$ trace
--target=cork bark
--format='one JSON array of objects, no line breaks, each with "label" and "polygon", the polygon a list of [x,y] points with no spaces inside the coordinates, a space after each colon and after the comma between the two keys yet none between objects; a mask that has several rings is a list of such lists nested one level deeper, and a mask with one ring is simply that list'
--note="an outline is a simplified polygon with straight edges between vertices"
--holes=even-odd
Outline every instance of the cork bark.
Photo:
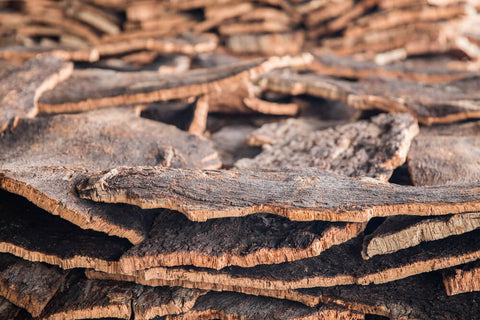
[{"label": "cork bark", "polygon": [[[448,123],[478,117],[480,113],[476,93],[480,84],[480,78],[476,76],[454,80],[446,83],[426,84],[397,79],[379,78],[373,78],[363,79],[357,82],[348,81],[312,73],[299,74],[286,70],[275,71],[259,77],[258,84],[265,90],[271,90],[293,95],[305,94],[345,102],[351,106],[360,109],[377,109],[390,112],[396,112],[411,113],[421,124]],[[468,100],[468,104],[463,103]]]},{"label": "cork bark", "polygon": [[476,181],[480,180],[480,165],[478,162],[480,155],[480,144],[478,141],[480,134],[480,122],[472,122],[463,124],[455,124],[422,129],[419,134],[414,140],[408,155],[408,168],[413,183],[420,186],[429,185],[439,185],[458,184]]},{"label": "cork bark", "polygon": [[480,228],[480,213],[476,212],[472,213],[467,213],[434,217],[426,219],[424,218],[403,216],[389,217],[372,233],[365,237],[363,246],[362,255],[366,260],[376,255],[380,255],[392,253],[400,250],[418,245],[423,242],[439,240],[450,236],[463,234]]},{"label": "cork bark", "polygon": [[0,79],[0,96],[2,97],[0,101],[0,132],[5,131],[10,125],[13,129],[17,124],[20,118],[37,116],[38,110],[37,102],[41,94],[45,91],[51,89],[60,82],[69,77],[73,69],[73,63],[63,61],[51,56],[45,56],[30,60],[24,64],[24,65],[3,74]]},{"label": "cork bark", "polygon": [[31,315],[26,311],[16,306],[4,298],[0,296],[0,317],[1,319],[10,320],[29,320],[33,319]]},{"label": "cork bark", "polygon": [[[394,169],[404,163],[412,140],[418,132],[418,126],[414,118],[406,114],[381,114],[370,119],[337,126],[325,130],[313,131],[293,129],[306,132],[302,134],[291,135],[269,145],[265,145],[261,153],[252,159],[242,159],[236,162],[236,167],[243,169],[249,168],[262,169],[314,167],[333,171],[350,177],[363,176],[379,179],[386,182],[390,177]],[[297,123],[292,120],[285,125],[301,126],[303,122]],[[289,128],[278,128],[279,131],[289,131]]]},{"label": "cork bark", "polygon": [[68,61],[91,62],[97,61],[100,57],[97,50],[90,48],[83,48],[75,49],[58,46],[53,47],[39,46],[8,46],[6,47],[0,47],[0,58],[4,60],[10,61],[18,64],[23,63],[29,59],[33,59],[40,54],[47,54],[62,60]]},{"label": "cork bark", "polygon": [[192,222],[180,213],[164,210],[156,219],[147,239],[124,253],[119,261],[123,272],[129,273],[158,266],[169,266],[190,265],[201,267],[219,269],[232,265],[250,267],[261,264],[273,264],[302,259],[322,254],[325,250],[334,245],[342,243],[358,235],[363,229],[365,225],[361,223],[333,223],[320,221],[314,222],[294,222],[274,215],[258,214],[242,218],[213,219],[203,223]]},{"label": "cork bark", "polygon": [[31,315],[35,317],[39,316],[42,311],[61,285],[67,276],[66,272],[54,266],[49,266],[45,264],[29,262],[8,254],[0,253],[0,295],[8,300],[17,306],[27,310]]},{"label": "cork bark", "polygon": [[144,208],[167,208],[181,212],[194,221],[203,221],[212,218],[243,216],[259,212],[271,213],[287,217],[292,220],[306,221],[313,220],[367,222],[371,217],[398,215],[418,215],[427,216],[478,211],[480,206],[478,188],[476,184],[442,187],[410,187],[383,183],[377,180],[365,178],[349,178],[334,173],[313,168],[280,171],[252,170],[207,171],[183,169],[171,169],[155,167],[120,167],[92,175],[80,182],[77,187],[80,197],[97,201],[134,204]]},{"label": "cork bark", "polygon": [[477,295],[480,290],[480,265],[479,261],[475,261],[464,265],[449,269],[443,270],[442,274],[443,276],[443,282],[447,295],[451,296],[469,292],[476,292]]}]

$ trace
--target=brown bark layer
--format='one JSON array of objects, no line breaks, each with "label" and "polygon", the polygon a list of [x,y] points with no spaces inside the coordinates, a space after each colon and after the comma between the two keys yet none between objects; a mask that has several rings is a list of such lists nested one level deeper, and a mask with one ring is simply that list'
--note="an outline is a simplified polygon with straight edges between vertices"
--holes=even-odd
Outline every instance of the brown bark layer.
[{"label": "brown bark layer", "polygon": [[144,208],[167,208],[181,212],[194,221],[204,221],[211,218],[243,216],[259,212],[271,213],[287,217],[292,220],[313,220],[367,222],[371,217],[399,215],[419,215],[426,216],[479,211],[479,188],[476,184],[442,187],[410,187],[383,183],[377,180],[366,178],[350,178],[314,168],[278,171],[260,170],[231,170],[227,171],[176,169],[153,167],[120,167],[92,175],[77,185],[80,197],[97,201],[134,204]]},{"label": "brown bark layer", "polygon": [[125,239],[107,236],[106,234],[89,230],[84,230],[62,219],[40,209],[21,197],[0,190],[0,251],[12,254],[27,260],[47,263],[59,266],[64,269],[79,268],[91,268],[107,272],[118,272],[118,262],[121,255],[129,249],[132,245]]},{"label": "brown bark layer", "polygon": [[42,46],[7,46],[0,48],[0,58],[9,61],[17,63],[24,63],[26,60],[34,58],[40,54],[48,54],[62,60],[73,61],[96,62],[100,57],[98,51],[90,48],[82,48],[76,49],[59,46],[50,47]]},{"label": "brown bark layer", "polygon": [[[302,135],[292,135],[270,145],[265,145],[261,153],[252,159],[242,159],[236,162],[235,166],[241,169],[251,168],[260,169],[315,167],[321,169],[330,170],[350,177],[365,176],[382,180],[388,181],[394,169],[404,163],[412,140],[418,132],[418,126],[414,118],[407,114],[381,114],[370,119],[337,126],[324,130],[306,132]],[[280,131],[289,131],[289,128],[281,128]],[[297,124],[293,123],[298,127],[302,123]],[[292,121],[286,124],[292,124]]]},{"label": "brown bark layer", "polygon": [[463,234],[480,228],[480,213],[476,212],[435,217],[427,219],[413,216],[414,217],[403,216],[389,217],[372,233],[365,237],[363,246],[362,255],[366,260],[376,255],[380,255],[392,253],[400,250],[418,245],[423,242],[439,240],[450,236]]},{"label": "brown bark layer", "polygon": [[469,292],[477,292],[477,295],[480,290],[480,261],[476,261],[462,266],[444,270],[442,273],[443,277],[443,281],[447,295],[451,296]]},{"label": "brown bark layer", "polygon": [[476,94],[480,85],[480,77],[474,76],[452,81],[447,83],[425,84],[396,79],[370,78],[354,82],[332,78],[313,73],[300,74],[284,70],[280,72],[276,71],[260,76],[258,83],[263,89],[275,91],[293,95],[305,94],[335,100],[339,100],[347,103],[351,106],[360,109],[377,109],[392,112],[406,112],[411,114],[420,122],[428,125],[436,123],[447,123],[472,118],[479,117],[480,111]]},{"label": "brown bark layer", "polygon": [[238,159],[252,157],[258,154],[260,150],[258,148],[247,145],[246,138],[255,130],[254,126],[246,124],[234,124],[230,125],[224,126],[222,128],[214,133],[210,136],[215,148],[219,154],[223,167],[231,168]]},{"label": "brown bark layer", "polygon": [[325,250],[334,245],[342,243],[358,235],[364,229],[364,224],[358,223],[302,222],[292,222],[287,219],[272,215],[264,214],[259,214],[241,218],[213,219],[203,223],[192,222],[180,213],[165,210],[157,217],[147,239],[140,244],[130,249],[121,257],[120,262],[123,271],[129,273],[158,266],[167,266],[190,265],[201,267],[219,269],[231,265],[249,267],[261,264],[271,264],[297,260],[322,254]]},{"label": "brown bark layer", "polygon": [[194,306],[195,300],[206,292],[200,290],[175,287],[149,287],[126,282],[122,282],[103,280],[87,280],[76,274],[65,283],[45,308],[41,316],[42,319],[51,320],[111,318],[130,319],[151,319],[160,316],[185,312]]},{"label": "brown bark layer", "polygon": [[15,127],[20,118],[27,117],[34,117],[38,112],[37,102],[40,96],[43,92],[53,88],[55,85],[69,77],[73,69],[73,64],[58,59],[52,56],[44,56],[29,61],[22,66],[5,73],[0,77],[0,132],[4,131],[10,126]]},{"label": "brown bark layer", "polygon": [[23,309],[21,309],[2,297],[0,297],[0,318],[6,320],[29,320],[33,319],[31,315]]},{"label": "brown bark layer", "polygon": [[419,134],[412,143],[408,156],[408,167],[412,182],[416,185],[424,186],[429,185],[444,185],[465,183],[479,181],[480,177],[480,164],[478,160],[480,157],[480,122],[473,122],[464,124],[455,124],[422,129]]},{"label": "brown bark layer", "polygon": [[68,273],[57,268],[59,267],[50,266],[40,263],[29,262],[8,254],[0,253],[0,296],[2,296],[14,304],[28,311],[31,315],[35,317],[39,315],[64,281]]},{"label": "brown bark layer", "polygon": [[296,302],[230,292],[211,292],[198,298],[193,308],[184,314],[176,315],[169,315],[164,319],[175,320],[214,319],[228,320],[232,319],[259,320],[267,319],[290,320],[336,319],[353,320],[357,320],[364,319],[364,315],[356,312],[349,311],[334,307],[322,305],[316,308],[312,308]]},{"label": "brown bark layer", "polygon": [[101,168],[105,169],[120,165],[159,165],[171,167],[213,168],[219,168],[221,164],[211,142],[203,138],[190,135],[172,126],[142,118],[137,117],[133,109],[125,108],[112,108],[71,115],[60,115],[31,119],[24,119],[20,120],[14,130],[10,130],[0,137],[0,147],[3,151],[0,155],[0,167],[4,169],[31,166],[83,166],[90,169]]},{"label": "brown bark layer", "polygon": [[300,53],[304,43],[304,33],[300,31],[294,32],[277,33],[255,34],[237,34],[229,36],[226,40],[225,47],[231,52],[236,54],[251,55],[257,54],[269,56],[278,55],[292,55]]},{"label": "brown bark layer", "polygon": [[[251,79],[261,73],[277,68],[309,63],[309,56],[301,56],[299,57],[291,57],[260,59],[207,69],[194,70],[178,75],[163,75],[156,72],[145,71],[133,74],[127,72],[123,73],[107,70],[89,69],[75,71],[70,79],[41,97],[39,107],[42,112],[70,112],[81,111],[115,105],[123,105],[188,98],[208,94],[212,96],[225,95],[224,89],[229,93],[237,91],[241,87],[250,85]],[[232,107],[236,111],[245,111],[246,106],[242,105]],[[211,111],[222,111],[222,109],[216,109],[212,107]]]},{"label": "brown bark layer", "polygon": [[280,291],[302,288],[330,287],[353,284],[365,285],[391,282],[419,274],[451,267],[480,259],[480,250],[476,238],[480,234],[479,230],[468,233],[440,240],[428,242],[387,255],[375,256],[365,261],[361,255],[363,237],[358,237],[337,246],[333,246],[318,256],[291,262],[269,265],[261,265],[249,268],[233,267],[227,267],[219,270],[191,267],[156,267],[139,271],[131,275],[128,280],[150,285],[164,285],[166,280],[171,285],[178,285],[216,290],[237,290]]}]

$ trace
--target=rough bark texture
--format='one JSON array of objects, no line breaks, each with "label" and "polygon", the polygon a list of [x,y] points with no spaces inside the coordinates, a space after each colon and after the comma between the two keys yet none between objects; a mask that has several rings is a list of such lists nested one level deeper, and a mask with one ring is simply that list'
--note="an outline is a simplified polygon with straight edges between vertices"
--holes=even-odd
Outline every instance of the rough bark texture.
[{"label": "rough bark texture", "polygon": [[427,219],[419,217],[398,216],[394,217],[389,217],[372,233],[365,237],[363,246],[362,255],[366,260],[376,255],[380,255],[392,253],[400,250],[418,245],[423,242],[439,240],[454,235],[459,235],[480,228],[480,213],[467,213],[435,217]]},{"label": "rough bark texture", "polygon": [[37,46],[9,46],[7,47],[0,47],[0,58],[9,61],[17,63],[22,63],[29,59],[33,59],[40,54],[47,54],[62,60],[71,61],[80,61],[93,62],[99,60],[99,55],[97,50],[88,48],[81,49],[64,48],[57,46],[53,47]]},{"label": "rough bark texture", "polygon": [[121,167],[92,175],[77,185],[80,197],[97,201],[130,203],[146,208],[156,208],[161,207],[179,211],[187,215],[193,221],[204,221],[211,218],[235,216],[244,216],[258,212],[278,214],[294,220],[316,220],[365,222],[374,216],[409,215],[441,215],[476,211],[480,210],[479,186],[475,184],[444,187],[410,187],[388,184],[369,178],[353,179],[330,172],[312,168],[280,171],[254,170],[207,171],[184,169],[171,169],[155,167],[138,167],[134,168]]},{"label": "rough bark texture", "polygon": [[2,297],[0,297],[0,318],[6,320],[27,320],[33,319],[30,314],[23,309],[21,309]]},{"label": "rough bark texture", "polygon": [[443,281],[446,291],[447,295],[455,295],[468,292],[476,292],[480,291],[480,261],[477,261],[461,266],[455,268],[447,269],[442,272],[443,277]]},{"label": "rough bark texture", "polygon": [[161,266],[191,265],[201,267],[220,269],[230,265],[249,267],[261,264],[271,264],[302,259],[320,254],[331,246],[342,243],[358,235],[364,229],[364,224],[359,223],[301,222],[292,222],[287,219],[272,215],[260,214],[242,218],[235,218],[215,219],[202,223],[191,222],[182,214],[170,211],[164,211],[157,218],[150,232],[148,239],[126,252],[120,260],[122,270],[127,273],[131,273],[137,270]]},{"label": "rough bark texture", "polygon": [[40,318],[48,320],[87,319],[105,318],[110,317],[124,319],[151,319],[155,317],[185,312],[193,307],[196,299],[206,293],[200,290],[175,287],[149,287],[126,282],[91,280],[84,279],[76,273],[67,281],[52,299],[43,312]]},{"label": "rough bark texture", "polygon": [[246,295],[238,293],[228,292],[211,292],[199,298],[192,309],[186,313],[178,315],[169,315],[164,319],[173,320],[216,319],[227,320],[234,319],[257,320],[269,319],[288,320],[294,320],[333,319],[356,320],[364,319],[364,315],[356,312],[349,311],[334,307],[321,305],[317,308],[312,308],[296,302],[257,296]]},{"label": "rough bark texture", "polygon": [[58,83],[69,77],[73,69],[73,63],[63,61],[51,56],[44,56],[37,59],[30,60],[22,66],[18,68],[5,73],[0,77],[0,132],[5,131],[9,125],[15,127],[20,118],[25,117],[34,117],[38,112],[37,102],[41,94],[45,91],[51,89]]},{"label": "rough bark texture", "polygon": [[[365,176],[388,181],[394,169],[404,163],[412,140],[418,132],[418,126],[414,118],[407,114],[381,114],[370,119],[342,125],[319,131],[311,131],[303,135],[292,135],[276,143],[264,146],[262,152],[253,159],[243,159],[236,162],[235,166],[241,169],[252,168],[260,169],[316,167],[322,169],[330,170],[350,177]],[[285,127],[280,131],[289,131]]]},{"label": "rough bark texture", "polygon": [[117,262],[121,255],[129,249],[132,245],[125,239],[107,236],[106,234],[89,230],[84,230],[62,219],[40,209],[21,197],[0,190],[0,251],[12,254],[31,261],[37,261],[57,265],[64,269],[79,268],[91,268],[108,272],[116,272],[118,268]]},{"label": "rough bark texture", "polygon": [[288,70],[274,71],[259,77],[258,83],[262,88],[294,95],[305,94],[330,99],[343,101],[356,108],[363,109],[377,109],[392,112],[407,112],[413,115],[420,122],[427,125],[435,123],[447,123],[472,118],[479,117],[480,111],[478,104],[477,92],[480,85],[480,77],[474,76],[439,84],[425,84],[397,79],[375,78],[364,79],[356,82],[332,78],[313,73],[294,73]]},{"label": "rough bark texture", "polygon": [[57,267],[52,266],[48,266],[42,263],[37,263],[29,262],[8,254],[0,253],[0,296],[4,297],[14,304],[28,311],[31,315],[35,317],[39,315],[50,300],[54,295],[65,279],[67,272],[61,270]]},{"label": "rough bark texture", "polygon": [[304,33],[300,31],[295,32],[254,34],[237,34],[229,36],[226,40],[225,46],[230,51],[236,54],[258,54],[270,56],[275,55],[279,55],[298,54],[303,46],[304,42]]},{"label": "rough bark texture", "polygon": [[468,233],[440,240],[423,243],[417,246],[386,255],[373,257],[368,260],[364,260],[361,255],[363,237],[358,237],[339,245],[333,247],[318,256],[291,262],[271,265],[261,265],[249,268],[233,267],[228,267],[218,270],[190,267],[157,267],[139,271],[131,276],[129,281],[137,281],[144,284],[157,285],[156,280],[163,285],[164,281],[169,281],[169,285],[180,285],[205,289],[224,290],[256,289],[260,290],[281,291],[300,288],[325,287],[353,284],[367,285],[373,283],[384,283],[401,279],[414,275],[446,268],[474,261],[480,258],[480,246],[475,239],[480,234],[479,230]]},{"label": "rough bark texture", "polygon": [[[291,57],[260,59],[207,69],[193,70],[179,75],[164,75],[154,72],[123,73],[106,70],[93,69],[79,70],[74,72],[71,78],[42,96],[39,103],[39,107],[42,112],[66,112],[83,111],[96,108],[115,105],[123,105],[188,98],[201,95],[223,96],[239,90],[239,88],[246,91],[253,77],[276,68],[306,64],[311,60],[311,56],[301,56],[299,57]],[[235,111],[245,111],[246,107],[242,104],[232,107]],[[223,111],[219,106],[216,110],[214,107],[211,111]]]},{"label": "rough bark texture", "polygon": [[422,129],[419,135],[414,139],[408,155],[408,167],[412,181],[416,185],[442,185],[457,184],[478,181],[480,180],[480,145],[479,139],[480,135],[480,121],[471,123],[450,125]]},{"label": "rough bark texture", "polygon": [[105,169],[120,165],[160,165],[170,167],[219,168],[221,164],[211,142],[201,137],[195,137],[179,130],[172,126],[142,118],[136,116],[134,110],[126,108],[114,108],[94,111],[72,115],[58,115],[51,117],[20,120],[15,128],[0,137],[0,147],[3,151],[0,155],[0,168],[4,169],[31,166],[82,166],[93,169],[98,168]]}]

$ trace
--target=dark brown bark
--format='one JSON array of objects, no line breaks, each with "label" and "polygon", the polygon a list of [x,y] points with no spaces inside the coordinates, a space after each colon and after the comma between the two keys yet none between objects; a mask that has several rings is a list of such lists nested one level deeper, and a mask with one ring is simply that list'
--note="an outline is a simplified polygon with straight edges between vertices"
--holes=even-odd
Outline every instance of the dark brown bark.
[{"label": "dark brown bark", "polygon": [[31,315],[23,309],[21,309],[2,297],[0,297],[0,318],[6,320],[29,320],[33,319]]},{"label": "dark brown bark", "polygon": [[334,245],[342,243],[358,235],[363,229],[365,225],[358,223],[300,222],[292,222],[287,219],[272,215],[260,214],[242,218],[213,219],[203,223],[192,222],[187,219],[182,214],[165,210],[158,216],[150,232],[148,239],[126,252],[120,260],[121,267],[124,272],[129,273],[158,266],[167,266],[190,265],[218,269],[231,265],[249,267],[261,264],[271,264],[297,260],[322,254],[325,250]]},{"label": "dark brown bark", "polygon": [[260,152],[259,148],[249,146],[246,142],[247,137],[256,129],[253,125],[243,124],[236,125],[234,124],[225,126],[211,135],[210,139],[211,139],[224,167],[232,167],[236,161],[242,158],[249,158],[255,156]]},{"label": "dark brown bark", "polygon": [[301,74],[283,71],[282,72],[274,71],[259,77],[258,84],[265,90],[271,90],[293,95],[305,94],[335,100],[339,100],[347,103],[353,107],[361,109],[377,109],[392,112],[407,112],[416,117],[418,121],[424,124],[445,123],[478,117],[479,113],[477,92],[480,85],[480,77],[474,76],[457,80],[442,84],[425,84],[396,79],[369,78],[354,82],[327,77],[312,73]]},{"label": "dark brown bark", "polygon": [[[388,181],[394,169],[404,163],[412,140],[418,132],[418,126],[414,118],[406,114],[382,114],[371,119],[337,126],[324,130],[307,132],[304,128],[305,134],[300,134],[291,135],[273,144],[264,146],[263,151],[253,159],[243,159],[236,162],[235,166],[241,169],[251,168],[260,169],[317,167],[321,169],[330,170],[350,177],[365,176],[382,180]],[[292,120],[286,125],[300,126],[302,122],[296,123]],[[283,132],[290,130],[286,127],[278,129]]]},{"label": "dark brown bark", "polygon": [[39,58],[30,60],[22,66],[5,73],[0,77],[0,132],[4,131],[10,126],[15,127],[20,118],[29,117],[34,117],[38,113],[37,100],[44,91],[51,89],[60,82],[69,77],[73,69],[73,64],[58,59],[52,56],[43,56]]},{"label": "dark brown bark", "polygon": [[356,320],[364,319],[364,315],[359,313],[345,310],[335,307],[322,305],[316,308],[312,308],[296,302],[229,292],[211,292],[198,298],[193,308],[184,314],[176,315],[169,315],[164,319],[175,320],[214,319],[231,320],[229,319],[261,320],[265,319],[294,320],[333,319]]},{"label": "dark brown bark", "polygon": [[478,295],[480,290],[480,260],[470,263],[466,264],[462,266],[444,270],[442,273],[443,277],[443,281],[446,291],[447,295],[455,295],[463,293],[472,292],[476,292],[476,295]]},{"label": "dark brown bark", "polygon": [[466,183],[480,180],[480,165],[478,161],[480,157],[480,122],[462,124],[455,124],[422,129],[419,135],[414,139],[408,155],[408,167],[412,181],[416,185],[424,186],[429,185],[444,185]]},{"label": "dark brown bark", "polygon": [[56,267],[40,263],[29,262],[8,254],[0,253],[0,296],[4,297],[14,304],[28,311],[31,315],[35,317],[39,315],[61,285],[68,273]]},{"label": "dark brown bark", "polygon": [[459,235],[480,228],[480,213],[466,213],[428,218],[401,216],[389,217],[372,233],[365,237],[363,246],[362,255],[364,259],[368,259],[376,255],[380,255],[392,253],[400,250],[418,245],[423,242],[443,239],[453,235]]},{"label": "dark brown bark", "polygon": [[131,244],[125,239],[107,236],[106,234],[89,230],[84,230],[62,219],[40,209],[21,197],[0,191],[0,251],[12,254],[27,260],[47,263],[59,266],[64,269],[79,268],[89,268],[109,272],[117,272],[119,267],[117,262],[122,254],[130,248]]},{"label": "dark brown bark", "polygon": [[377,180],[365,178],[353,179],[330,172],[312,168],[297,170],[274,171],[264,170],[233,170],[227,171],[176,169],[153,167],[120,167],[111,170],[98,173],[82,181],[77,187],[80,197],[97,201],[134,204],[144,208],[168,208],[182,212],[193,221],[204,221],[211,218],[242,216],[258,212],[278,214],[294,220],[316,220],[365,222],[375,216],[410,215],[420,215],[425,216],[480,211],[479,187],[475,184],[444,187],[408,187],[383,183]]}]

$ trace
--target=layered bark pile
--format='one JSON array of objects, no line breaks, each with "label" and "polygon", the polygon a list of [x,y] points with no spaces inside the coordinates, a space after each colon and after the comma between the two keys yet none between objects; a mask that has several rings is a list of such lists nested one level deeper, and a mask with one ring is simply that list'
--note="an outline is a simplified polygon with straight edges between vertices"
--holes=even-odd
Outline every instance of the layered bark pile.
[{"label": "layered bark pile", "polygon": [[65,1],[0,1],[0,227],[0,319],[384,319],[480,319],[480,121],[480,89],[478,3],[450,1],[303,1],[289,0],[223,1],[115,0]]}]

